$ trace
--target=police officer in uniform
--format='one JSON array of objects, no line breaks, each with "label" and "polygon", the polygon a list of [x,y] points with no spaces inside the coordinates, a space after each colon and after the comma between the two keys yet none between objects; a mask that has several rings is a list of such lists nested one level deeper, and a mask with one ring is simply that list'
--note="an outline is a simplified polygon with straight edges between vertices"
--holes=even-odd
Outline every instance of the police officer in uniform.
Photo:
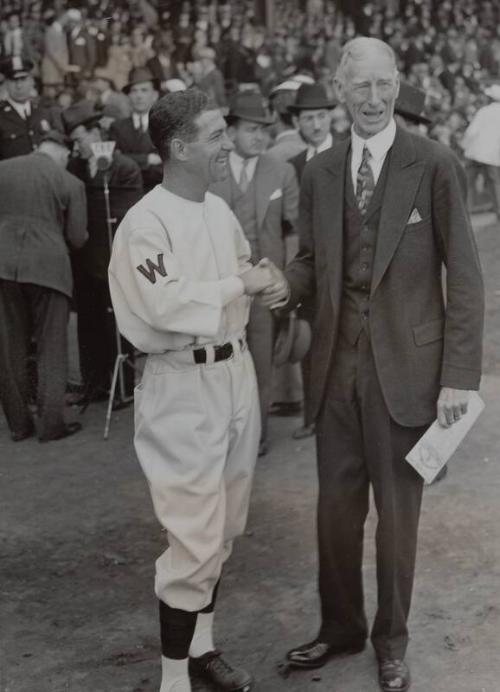
[{"label": "police officer in uniform", "polygon": [[43,135],[51,129],[55,129],[62,132],[62,125],[58,109],[43,107],[33,97],[34,80],[31,71],[34,66],[30,60],[14,55],[1,63],[0,70],[6,77],[7,100],[0,101],[0,160],[30,154],[37,147]]}]

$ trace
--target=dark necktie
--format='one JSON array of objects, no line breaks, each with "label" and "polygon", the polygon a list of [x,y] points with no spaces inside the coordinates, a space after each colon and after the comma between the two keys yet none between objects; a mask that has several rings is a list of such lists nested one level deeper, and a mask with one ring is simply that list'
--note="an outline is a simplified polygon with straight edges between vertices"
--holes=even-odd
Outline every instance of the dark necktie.
[{"label": "dark necktie", "polygon": [[244,159],[243,163],[239,183],[240,190],[244,194],[247,190],[250,182],[248,176],[247,167],[250,159]]},{"label": "dark necktie", "polygon": [[363,149],[362,160],[357,173],[356,198],[357,204],[361,214],[365,214],[368,208],[375,186],[374,176],[369,162],[371,154],[366,144]]}]

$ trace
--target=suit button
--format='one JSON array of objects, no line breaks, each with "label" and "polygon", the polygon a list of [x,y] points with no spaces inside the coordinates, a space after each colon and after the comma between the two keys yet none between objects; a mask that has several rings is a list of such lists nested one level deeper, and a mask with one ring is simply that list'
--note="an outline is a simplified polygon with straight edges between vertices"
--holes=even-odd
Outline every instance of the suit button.
[{"label": "suit button", "polygon": [[367,271],[368,267],[368,264],[366,263],[362,263],[361,266],[361,270],[363,271]]},{"label": "suit button", "polygon": [[34,135],[34,131],[32,130],[30,130],[29,133],[30,136],[33,136]]}]

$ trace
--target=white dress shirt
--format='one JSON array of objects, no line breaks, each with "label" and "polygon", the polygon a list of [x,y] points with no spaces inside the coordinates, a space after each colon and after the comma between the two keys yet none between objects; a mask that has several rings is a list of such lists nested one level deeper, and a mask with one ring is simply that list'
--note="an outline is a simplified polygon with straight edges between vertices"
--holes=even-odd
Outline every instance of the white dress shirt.
[{"label": "white dress shirt", "polygon": [[235,151],[231,151],[229,155],[229,161],[232,173],[236,182],[240,182],[241,175],[245,161],[246,161],[246,171],[248,183],[250,183],[254,175],[259,156],[256,156],[245,159],[239,155]]},{"label": "white dress shirt", "polygon": [[358,170],[361,164],[363,151],[365,144],[368,148],[371,155],[369,162],[373,174],[375,185],[376,185],[382,169],[386,156],[394,142],[396,131],[396,124],[393,118],[390,123],[380,132],[368,139],[364,139],[357,135],[353,127],[351,130],[351,171],[354,190],[356,193]]},{"label": "white dress shirt", "polygon": [[307,149],[306,157],[306,161],[308,161],[312,158],[317,154],[327,150],[332,146],[333,142],[333,138],[330,131],[324,141],[317,147],[312,146],[314,145],[309,145]]},{"label": "white dress shirt", "polygon": [[148,131],[149,119],[149,114],[147,113],[141,114],[133,112],[132,116],[135,129],[139,130],[140,128],[144,132]]}]

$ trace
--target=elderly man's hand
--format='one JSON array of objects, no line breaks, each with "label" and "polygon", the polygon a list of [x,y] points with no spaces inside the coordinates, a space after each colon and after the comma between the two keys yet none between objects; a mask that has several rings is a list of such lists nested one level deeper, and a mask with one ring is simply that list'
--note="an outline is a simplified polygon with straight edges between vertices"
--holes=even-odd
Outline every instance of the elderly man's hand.
[{"label": "elderly man's hand", "polygon": [[467,412],[469,396],[469,391],[444,387],[442,387],[437,404],[437,417],[439,424],[443,427],[448,428],[463,417]]},{"label": "elderly man's hand", "polygon": [[244,284],[245,294],[250,295],[254,295],[261,292],[273,283],[273,279],[270,268],[267,266],[262,266],[260,262],[258,265],[252,267],[240,275],[240,278]]},{"label": "elderly man's hand", "polygon": [[266,288],[259,296],[260,302],[266,307],[272,309],[275,307],[279,307],[287,301],[289,297],[289,288],[288,283],[283,273],[272,261],[267,258],[264,258],[260,261],[259,266],[263,267],[267,267],[271,270],[272,281],[271,285]]}]

